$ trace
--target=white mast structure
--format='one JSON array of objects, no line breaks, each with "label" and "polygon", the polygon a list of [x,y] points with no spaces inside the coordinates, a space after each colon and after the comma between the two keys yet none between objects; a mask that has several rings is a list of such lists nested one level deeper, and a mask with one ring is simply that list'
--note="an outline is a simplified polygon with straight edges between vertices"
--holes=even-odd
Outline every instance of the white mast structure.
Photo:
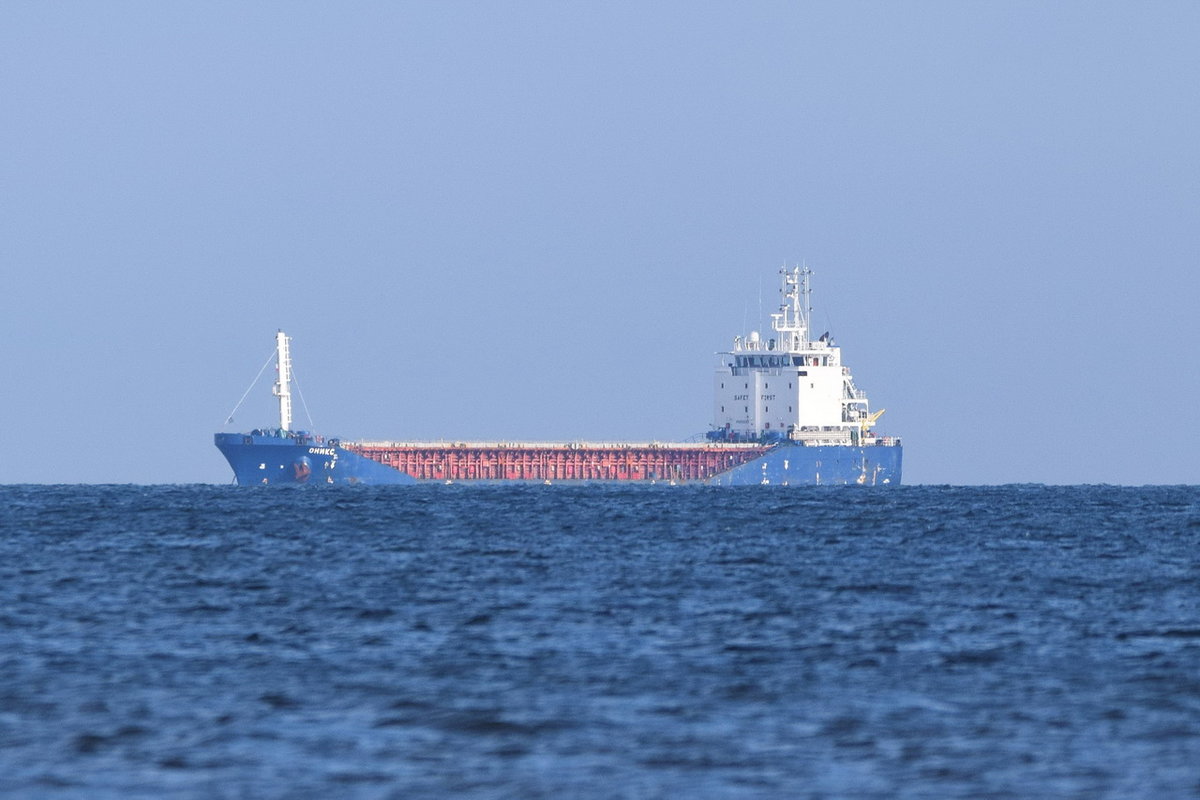
[{"label": "white mast structure", "polygon": [[809,343],[809,328],[811,312],[809,279],[813,272],[806,268],[802,271],[781,269],[784,284],[781,288],[782,301],[779,312],[772,314],[772,327],[779,335],[778,348],[788,352],[798,352],[805,349]]},{"label": "white mast structure", "polygon": [[290,338],[280,329],[276,336],[277,362],[277,381],[273,388],[273,393],[279,400],[280,429],[290,432],[292,424],[292,405],[290,387],[291,379]]}]

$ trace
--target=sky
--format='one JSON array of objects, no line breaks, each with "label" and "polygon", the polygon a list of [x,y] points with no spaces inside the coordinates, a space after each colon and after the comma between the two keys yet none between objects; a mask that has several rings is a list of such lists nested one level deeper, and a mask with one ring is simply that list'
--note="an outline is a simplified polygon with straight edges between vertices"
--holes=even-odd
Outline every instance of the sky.
[{"label": "sky", "polygon": [[407,2],[122,2],[0,3],[0,483],[227,483],[233,479],[211,435],[274,424],[270,369],[227,426],[225,420],[271,352],[276,329],[288,332],[301,393],[297,422],[332,437],[402,440],[681,440],[710,427],[714,356],[774,310],[779,267],[804,262],[814,271],[814,325],[833,331],[858,384],[885,413],[877,429],[904,438],[906,484],[1200,484],[1195,402],[1200,394],[1200,4],[1073,2]]}]

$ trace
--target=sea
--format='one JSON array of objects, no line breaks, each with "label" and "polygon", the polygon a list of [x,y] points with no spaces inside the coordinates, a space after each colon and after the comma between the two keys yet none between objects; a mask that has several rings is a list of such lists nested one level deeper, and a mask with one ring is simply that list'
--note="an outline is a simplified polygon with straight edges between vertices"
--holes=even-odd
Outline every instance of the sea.
[{"label": "sea", "polygon": [[0,797],[24,798],[1200,798],[1200,487],[1043,486],[957,487],[420,486],[296,489],[195,486],[4,486],[0,496]]}]

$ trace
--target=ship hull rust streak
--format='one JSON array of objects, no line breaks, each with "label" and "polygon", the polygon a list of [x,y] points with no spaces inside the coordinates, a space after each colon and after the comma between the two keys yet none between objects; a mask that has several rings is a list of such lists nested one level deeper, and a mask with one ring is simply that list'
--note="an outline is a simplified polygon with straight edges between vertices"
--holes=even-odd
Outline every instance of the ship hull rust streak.
[{"label": "ship hull rust streak", "polygon": [[723,447],[711,446],[684,449],[668,446],[615,445],[608,447],[589,445],[507,445],[503,446],[403,445],[348,444],[343,448],[421,480],[484,481],[657,481],[695,482],[704,481],[762,455],[770,448],[766,446]]}]

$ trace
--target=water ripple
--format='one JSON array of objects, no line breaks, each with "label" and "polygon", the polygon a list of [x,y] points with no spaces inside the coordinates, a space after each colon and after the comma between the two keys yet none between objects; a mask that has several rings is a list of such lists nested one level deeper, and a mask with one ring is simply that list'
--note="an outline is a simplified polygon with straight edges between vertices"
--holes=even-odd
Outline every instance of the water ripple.
[{"label": "water ripple", "polygon": [[1200,792],[1200,489],[1193,487],[905,487],[892,490],[650,487],[389,487],[290,492],[218,487],[17,487],[0,487],[0,768],[0,794],[23,797],[867,797],[1186,797]]}]

